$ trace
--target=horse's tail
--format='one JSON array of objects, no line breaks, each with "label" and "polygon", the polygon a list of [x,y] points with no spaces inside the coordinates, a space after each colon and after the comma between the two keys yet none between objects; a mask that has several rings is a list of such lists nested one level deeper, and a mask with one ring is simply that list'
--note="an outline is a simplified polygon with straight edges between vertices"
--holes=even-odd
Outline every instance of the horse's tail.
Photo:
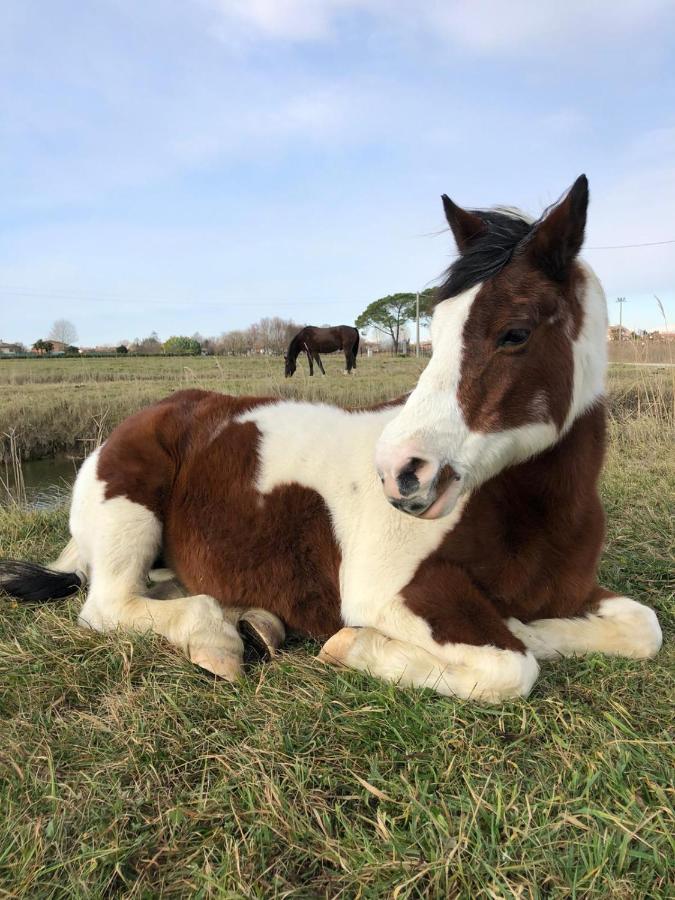
[{"label": "horse's tail", "polygon": [[71,540],[58,559],[49,568],[36,563],[9,559],[0,561],[0,594],[4,593],[17,600],[27,602],[44,602],[64,599],[79,590],[86,583],[86,575],[77,566],[78,556],[75,542]]},{"label": "horse's tail", "polygon": [[356,337],[355,342],[352,349],[353,357],[353,366],[355,369],[359,350],[360,340],[360,335],[357,329],[356,333]]}]

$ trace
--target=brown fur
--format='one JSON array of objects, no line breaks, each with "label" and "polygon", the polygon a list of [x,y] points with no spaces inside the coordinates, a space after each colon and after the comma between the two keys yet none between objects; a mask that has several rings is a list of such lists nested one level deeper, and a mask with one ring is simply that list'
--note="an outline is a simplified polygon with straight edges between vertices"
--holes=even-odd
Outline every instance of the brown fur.
[{"label": "brown fur", "polygon": [[[576,266],[563,286],[556,284],[521,258],[505,269],[481,288],[472,305],[463,333],[462,374],[459,389],[459,399],[468,426],[473,430],[485,432],[506,430],[531,422],[553,420],[558,428],[562,427],[568,412],[572,395],[574,368],[572,342],[581,327],[582,313],[578,295],[584,275]],[[531,328],[531,335],[526,344],[513,347],[498,347],[498,337],[510,329]]]},{"label": "brown fur", "polygon": [[580,417],[560,443],[534,459],[505,470],[479,488],[470,499],[456,528],[447,535],[438,550],[422,561],[411,583],[402,592],[408,607],[431,624],[435,639],[441,642],[492,643],[500,647],[514,649],[519,643],[504,626],[503,619],[513,616],[526,622],[536,618],[578,615],[602,599],[595,575],[604,535],[604,516],[596,486],[604,454],[605,412],[600,405]]}]

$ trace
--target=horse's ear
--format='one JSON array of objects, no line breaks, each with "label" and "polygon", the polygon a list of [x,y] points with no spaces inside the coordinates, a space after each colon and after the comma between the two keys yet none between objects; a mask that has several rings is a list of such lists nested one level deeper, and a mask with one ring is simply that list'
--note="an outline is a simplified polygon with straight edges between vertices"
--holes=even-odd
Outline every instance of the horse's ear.
[{"label": "horse's ear", "polygon": [[456,205],[445,193],[442,197],[445,215],[454,237],[459,251],[463,254],[470,246],[474,240],[484,235],[488,229],[487,224],[477,215]]},{"label": "horse's ear", "polygon": [[570,266],[579,252],[583,244],[589,197],[588,180],[585,175],[581,175],[576,180],[564,198],[549,211],[535,228],[528,244],[527,251],[532,261],[554,279],[560,281],[566,277]]}]

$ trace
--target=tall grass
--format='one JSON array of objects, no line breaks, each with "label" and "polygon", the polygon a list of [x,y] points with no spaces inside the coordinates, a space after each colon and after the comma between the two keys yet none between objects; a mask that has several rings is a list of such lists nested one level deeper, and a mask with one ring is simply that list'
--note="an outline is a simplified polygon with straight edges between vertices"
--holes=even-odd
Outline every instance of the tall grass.
[{"label": "tall grass", "polygon": [[[302,365],[292,380],[283,378],[283,361],[278,358],[197,358],[186,361],[182,358],[39,360],[4,361],[0,366],[0,434],[15,429],[15,444],[22,459],[37,458],[64,451],[80,456],[102,439],[126,416],[180,388],[196,387],[236,394],[273,394],[286,397],[331,402],[349,406],[368,405],[399,395],[412,388],[427,360],[380,357],[360,359],[355,375],[343,377],[341,361],[328,355],[325,360],[328,376],[310,378]],[[644,413],[673,427],[675,367],[610,366],[609,391],[609,415],[618,422]],[[7,438],[3,447],[0,443],[0,458],[9,456]]]},{"label": "tall grass", "polygon": [[21,456],[17,439],[17,433],[15,428],[10,428],[3,436],[7,448],[3,456],[4,474],[0,474],[0,491],[4,496],[4,502],[21,506],[26,504],[26,493]]}]

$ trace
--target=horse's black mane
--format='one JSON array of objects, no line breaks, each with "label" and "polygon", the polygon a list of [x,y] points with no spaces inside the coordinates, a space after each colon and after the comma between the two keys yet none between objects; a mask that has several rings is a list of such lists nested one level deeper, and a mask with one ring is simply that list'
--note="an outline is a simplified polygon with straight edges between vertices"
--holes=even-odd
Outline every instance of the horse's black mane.
[{"label": "horse's black mane", "polygon": [[479,217],[488,227],[486,233],[475,239],[469,247],[448,269],[443,283],[437,288],[436,295],[437,302],[450,298],[494,276],[509,263],[517,249],[529,238],[538,223],[529,221],[516,211],[493,209],[495,210],[470,210],[473,214]]}]

